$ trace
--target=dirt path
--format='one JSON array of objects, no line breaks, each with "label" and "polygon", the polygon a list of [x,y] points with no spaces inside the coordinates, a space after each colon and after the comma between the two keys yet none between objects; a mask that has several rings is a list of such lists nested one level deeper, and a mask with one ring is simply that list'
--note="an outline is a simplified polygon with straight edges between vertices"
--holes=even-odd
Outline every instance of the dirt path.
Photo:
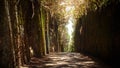
[{"label": "dirt path", "polygon": [[32,64],[28,67],[31,68],[111,68],[109,67],[108,67],[105,65],[97,61],[95,61],[87,56],[83,55],[79,53],[53,53],[55,54],[51,54],[47,55],[44,57],[40,59],[36,58],[32,58],[30,64]]}]

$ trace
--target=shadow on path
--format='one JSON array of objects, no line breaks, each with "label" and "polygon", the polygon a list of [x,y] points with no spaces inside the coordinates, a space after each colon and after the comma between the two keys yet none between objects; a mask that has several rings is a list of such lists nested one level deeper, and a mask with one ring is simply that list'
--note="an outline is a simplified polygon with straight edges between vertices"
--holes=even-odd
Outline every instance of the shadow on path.
[{"label": "shadow on path", "polygon": [[66,53],[62,52],[60,53],[55,53],[47,55],[44,57],[40,59],[38,58],[33,57],[31,60],[30,65],[29,64],[28,68],[111,68],[106,65],[98,61],[95,61],[89,57],[79,53]]}]

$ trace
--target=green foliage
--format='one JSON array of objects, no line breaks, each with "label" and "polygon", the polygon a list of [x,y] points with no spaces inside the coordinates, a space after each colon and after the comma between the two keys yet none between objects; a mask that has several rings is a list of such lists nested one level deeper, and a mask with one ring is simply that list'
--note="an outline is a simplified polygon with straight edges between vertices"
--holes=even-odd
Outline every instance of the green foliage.
[{"label": "green foliage", "polygon": [[65,45],[64,48],[64,52],[72,52],[76,49],[74,49],[74,45],[72,44],[68,45]]},{"label": "green foliage", "polygon": [[[107,5],[110,0],[55,0],[57,1],[50,0],[52,1],[48,0],[42,0],[42,6],[43,6],[47,9],[48,9],[52,12],[55,17],[56,15],[58,22],[59,20],[58,25],[59,23],[58,27],[58,31],[61,33],[60,42],[62,44],[64,44],[64,51],[70,51],[68,52],[74,51],[74,48],[73,41],[69,43],[68,40],[69,42],[70,37],[67,32],[69,30],[66,30],[65,26],[68,22],[69,18],[72,17],[75,19],[79,18],[83,15],[87,14],[88,10],[92,11],[96,11],[97,9],[102,8],[102,7]],[[76,22],[73,23],[75,27],[75,24]],[[42,18],[41,20],[43,21]],[[69,10],[66,10],[67,9]]]},{"label": "green foliage", "polygon": [[109,1],[110,0],[90,0],[88,1],[90,10],[97,10],[98,8],[102,8],[102,7],[107,5]]}]

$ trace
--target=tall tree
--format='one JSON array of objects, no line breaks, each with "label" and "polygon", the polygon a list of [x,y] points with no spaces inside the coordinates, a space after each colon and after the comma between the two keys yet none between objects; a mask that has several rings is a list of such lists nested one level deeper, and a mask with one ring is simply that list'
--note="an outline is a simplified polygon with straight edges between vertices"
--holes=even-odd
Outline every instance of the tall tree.
[{"label": "tall tree", "polygon": [[15,65],[15,59],[14,61],[15,57],[14,58],[15,54],[14,52],[16,51],[14,51],[13,40],[12,33],[11,22],[9,10],[9,2],[6,0],[1,0],[0,3],[0,29],[1,27],[0,32],[1,30],[0,35],[0,56],[1,54],[0,58],[1,62],[0,63],[0,67],[3,68],[13,68],[15,67],[14,63]]}]

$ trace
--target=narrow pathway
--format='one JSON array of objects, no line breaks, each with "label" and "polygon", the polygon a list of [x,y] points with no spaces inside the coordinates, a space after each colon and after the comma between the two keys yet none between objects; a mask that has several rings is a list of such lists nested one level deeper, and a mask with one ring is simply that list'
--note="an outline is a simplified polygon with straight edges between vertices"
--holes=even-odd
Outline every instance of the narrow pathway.
[{"label": "narrow pathway", "polygon": [[51,54],[47,55],[44,57],[40,59],[36,58],[32,58],[30,64],[32,64],[28,67],[31,68],[111,68],[98,61],[95,61],[87,56],[83,55],[79,53],[53,53],[55,54]]}]

